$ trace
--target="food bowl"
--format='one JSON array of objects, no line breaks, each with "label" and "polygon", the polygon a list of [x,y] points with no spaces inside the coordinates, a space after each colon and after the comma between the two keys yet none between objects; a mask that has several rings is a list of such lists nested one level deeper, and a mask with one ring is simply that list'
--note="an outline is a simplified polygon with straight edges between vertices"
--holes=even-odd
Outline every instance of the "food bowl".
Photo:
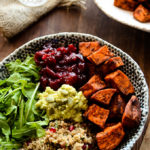
[{"label": "food bowl", "polygon": [[0,64],[0,79],[3,79],[9,76],[9,74],[5,66],[5,64],[6,64],[19,58],[19,59],[24,60],[28,54],[29,55],[33,54],[37,51],[41,49],[44,44],[49,42],[53,45],[57,45],[58,46],[71,44],[71,43],[77,46],[79,42],[84,41],[99,41],[101,45],[107,45],[112,52],[117,56],[120,56],[125,64],[121,69],[130,79],[135,88],[135,93],[139,100],[142,113],[141,116],[141,120],[140,125],[136,128],[133,129],[128,132],[127,133],[124,139],[121,143],[117,149],[120,150],[128,150],[132,149],[135,144],[143,134],[147,122],[149,110],[149,98],[148,87],[143,73],[137,63],[127,54],[118,48],[107,42],[95,36],[89,35],[90,34],[74,33],[59,33],[57,34],[48,35],[41,37],[37,38],[30,41],[17,49],[11,54],[4,59]]}]

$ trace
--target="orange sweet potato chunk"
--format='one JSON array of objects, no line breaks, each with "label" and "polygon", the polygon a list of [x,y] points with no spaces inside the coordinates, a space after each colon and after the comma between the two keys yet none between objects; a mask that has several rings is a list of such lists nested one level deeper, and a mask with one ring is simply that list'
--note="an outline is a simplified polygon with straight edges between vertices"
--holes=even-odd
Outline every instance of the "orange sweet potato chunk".
[{"label": "orange sweet potato chunk", "polygon": [[117,124],[116,122],[111,122],[113,123],[107,123],[105,124],[105,128],[113,126]]},{"label": "orange sweet potato chunk", "polygon": [[114,56],[114,54],[113,53],[109,51],[108,47],[106,45],[100,48],[100,49],[95,52],[94,52],[89,56],[86,58],[89,60],[93,63],[97,65],[100,65],[101,64],[108,59]]},{"label": "orange sweet potato chunk", "polygon": [[105,77],[105,81],[108,83],[110,83],[112,87],[116,88],[125,95],[133,94],[134,92],[134,88],[128,77],[122,72],[122,71],[118,70],[114,72],[109,74]]},{"label": "orange sweet potato chunk", "polygon": [[125,108],[125,109],[122,119],[122,123],[124,127],[131,128],[138,126],[140,122],[141,118],[140,102],[139,101],[137,97],[133,95],[127,104]]},{"label": "orange sweet potato chunk", "polygon": [[91,96],[91,100],[92,99],[103,104],[108,105],[109,105],[110,102],[113,95],[115,94],[116,90],[117,89],[113,89],[109,88],[111,89],[104,89],[97,92]]},{"label": "orange sweet potato chunk", "polygon": [[95,65],[91,63],[87,63],[87,66],[89,71],[87,72],[89,72],[89,76],[92,77],[96,72],[96,66]]},{"label": "orange sweet potato chunk", "polygon": [[111,72],[120,67],[124,65],[123,61],[122,61],[121,57],[115,57],[111,58],[108,60],[104,62],[105,63],[100,66],[100,71],[105,75]]},{"label": "orange sweet potato chunk", "polygon": [[85,115],[88,119],[89,120],[95,124],[102,128],[106,127],[105,126],[106,121],[109,115],[109,110],[103,108],[95,104],[91,104],[93,105],[89,106],[88,110],[85,112],[84,117]]},{"label": "orange sweet potato chunk", "polygon": [[150,10],[149,10],[146,8],[141,4],[135,9],[135,10],[133,14],[134,18],[139,21],[142,22],[146,22],[150,21]]},{"label": "orange sweet potato chunk", "polygon": [[137,1],[133,0],[114,0],[114,5],[120,8],[127,10],[133,11],[136,7],[138,3]]},{"label": "orange sweet potato chunk", "polygon": [[118,123],[118,124],[105,128],[103,132],[101,132],[97,133],[96,137],[98,146],[100,150],[112,150],[116,148],[120,143],[123,140],[125,133],[123,129],[123,127],[121,123]]},{"label": "orange sweet potato chunk", "polygon": [[92,52],[96,51],[101,47],[99,42],[97,41],[93,42],[80,42],[79,45],[79,52],[85,57],[89,56]]},{"label": "orange sweet potato chunk", "polygon": [[92,76],[88,82],[79,89],[83,92],[83,93],[85,97],[89,97],[90,96],[97,91],[106,87],[106,85],[104,81],[103,81],[99,75],[95,75],[93,76]]},{"label": "orange sweet potato chunk", "polygon": [[125,100],[122,98],[120,94],[119,94],[115,96],[114,99],[113,98],[110,104],[110,108],[109,106],[110,113],[109,117],[112,118],[121,118],[124,112],[126,104]]}]

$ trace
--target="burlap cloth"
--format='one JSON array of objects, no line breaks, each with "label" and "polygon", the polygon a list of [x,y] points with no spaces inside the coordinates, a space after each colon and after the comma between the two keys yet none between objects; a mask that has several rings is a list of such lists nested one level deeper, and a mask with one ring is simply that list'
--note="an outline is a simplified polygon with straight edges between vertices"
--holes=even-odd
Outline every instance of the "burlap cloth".
[{"label": "burlap cloth", "polygon": [[57,6],[69,6],[73,5],[82,6],[84,5],[85,0],[48,0],[44,5],[36,7],[31,7],[24,5],[17,0],[0,0],[0,31],[5,37],[10,38],[17,34],[26,28],[31,24],[36,21],[43,15],[50,11]]}]

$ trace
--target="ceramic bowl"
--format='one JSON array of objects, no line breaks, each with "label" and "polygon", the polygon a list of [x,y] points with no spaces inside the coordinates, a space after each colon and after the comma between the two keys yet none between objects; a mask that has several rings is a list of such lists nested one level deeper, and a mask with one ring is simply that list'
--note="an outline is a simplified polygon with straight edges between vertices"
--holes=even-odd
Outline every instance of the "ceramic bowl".
[{"label": "ceramic bowl", "polygon": [[9,76],[9,74],[5,66],[5,64],[6,64],[19,58],[19,59],[24,60],[28,54],[29,55],[33,54],[37,51],[41,49],[44,44],[49,42],[53,44],[54,45],[60,46],[65,44],[66,46],[70,43],[72,43],[78,46],[78,43],[82,41],[98,41],[103,45],[107,45],[112,52],[117,56],[120,56],[125,64],[121,69],[130,79],[135,88],[135,92],[140,102],[140,104],[142,112],[140,125],[138,127],[131,130],[127,132],[125,137],[124,139],[117,149],[120,150],[130,150],[142,135],[147,121],[149,110],[149,105],[148,101],[149,99],[148,88],[144,75],[139,66],[131,57],[120,49],[107,42],[102,39],[92,35],[79,33],[59,33],[57,34],[48,35],[41,37],[37,38],[30,41],[17,49],[3,60],[0,64],[0,79],[3,79]]}]

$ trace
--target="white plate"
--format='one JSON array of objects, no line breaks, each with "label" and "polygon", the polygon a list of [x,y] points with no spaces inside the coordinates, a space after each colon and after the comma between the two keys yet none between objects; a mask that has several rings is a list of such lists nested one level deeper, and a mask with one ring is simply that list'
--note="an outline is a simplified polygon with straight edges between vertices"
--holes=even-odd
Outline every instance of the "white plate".
[{"label": "white plate", "polygon": [[96,4],[106,15],[115,20],[119,22],[135,28],[138,29],[148,32],[150,32],[150,23],[144,23],[138,22],[138,21],[134,19],[133,14],[133,12],[131,11],[124,10],[113,5],[114,1],[115,0],[94,0]]}]

